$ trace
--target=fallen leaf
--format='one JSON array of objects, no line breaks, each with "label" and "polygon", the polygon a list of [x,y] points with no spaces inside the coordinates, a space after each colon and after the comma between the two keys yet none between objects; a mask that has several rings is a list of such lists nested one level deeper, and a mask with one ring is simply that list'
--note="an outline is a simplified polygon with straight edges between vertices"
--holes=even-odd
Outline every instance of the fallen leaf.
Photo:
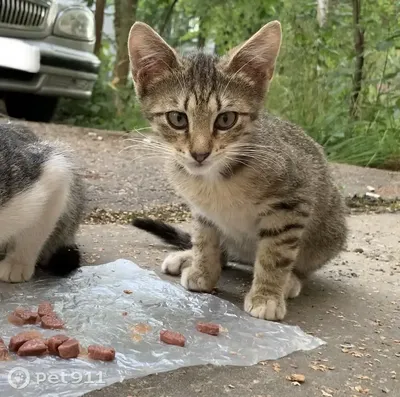
[{"label": "fallen leaf", "polygon": [[317,371],[325,372],[329,370],[333,370],[336,368],[333,366],[329,366],[322,364],[321,364],[317,362],[312,362],[310,366],[309,367],[316,371]]},{"label": "fallen leaf", "polygon": [[143,337],[141,335],[133,333],[131,336],[131,339],[135,342],[139,342],[143,340]]},{"label": "fallen leaf", "polygon": [[356,386],[355,385],[354,390],[362,394],[368,394],[370,390],[366,388],[365,389],[361,386]]},{"label": "fallen leaf", "polygon": [[131,294],[134,292],[130,290],[124,290],[123,292],[126,294]]},{"label": "fallen leaf", "polygon": [[120,79],[117,77],[116,77],[112,80],[111,85],[114,86],[115,86],[119,83]]},{"label": "fallen leaf", "polygon": [[281,370],[280,364],[276,363],[274,363],[273,362],[272,367],[275,372],[280,372]]},{"label": "fallen leaf", "polygon": [[363,375],[359,375],[355,377],[358,379],[363,380],[371,380],[371,378],[367,376]]},{"label": "fallen leaf", "polygon": [[345,349],[349,349],[349,350],[354,348],[355,346],[352,344],[341,344],[340,347]]},{"label": "fallen leaf", "polygon": [[151,329],[152,329],[150,325],[142,323],[139,323],[134,326],[131,327],[131,330],[135,333],[141,334],[145,334],[151,331]]},{"label": "fallen leaf", "polygon": [[330,393],[329,393],[322,389],[321,392],[322,392],[322,396],[327,397],[332,397],[334,396]]},{"label": "fallen leaf", "polygon": [[340,350],[344,353],[349,353],[354,357],[355,357],[359,358],[364,356],[364,354],[360,352],[347,348],[343,348]]},{"label": "fallen leaf", "polygon": [[290,381],[295,382],[304,383],[305,381],[305,376],[302,374],[293,374],[289,376],[286,376],[286,379]]}]

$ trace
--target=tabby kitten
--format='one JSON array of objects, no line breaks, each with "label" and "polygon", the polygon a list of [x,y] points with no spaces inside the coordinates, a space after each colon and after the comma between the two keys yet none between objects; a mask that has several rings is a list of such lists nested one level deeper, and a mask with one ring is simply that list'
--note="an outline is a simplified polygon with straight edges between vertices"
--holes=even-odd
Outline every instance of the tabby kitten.
[{"label": "tabby kitten", "polygon": [[286,313],[286,298],[296,297],[301,291],[303,279],[338,254],[345,244],[347,232],[342,199],[332,180],[322,148],[298,127],[264,113],[265,96],[272,77],[281,42],[281,26],[277,20],[264,26],[247,41],[222,58],[200,53],[187,57],[179,56],[157,33],[144,23],[135,23],[131,29],[128,45],[135,88],[144,112],[154,129],[161,137],[168,160],[167,165],[168,176],[175,189],[190,205],[194,220],[194,228],[192,236],[163,223],[147,219],[137,219],[133,224],[158,236],[184,250],[168,255],[161,267],[164,272],[176,275],[181,273],[181,284],[189,290],[209,292],[215,287],[227,258],[244,263],[254,263],[254,276],[251,288],[245,298],[244,309],[253,316],[269,320],[282,320]]},{"label": "tabby kitten", "polygon": [[77,172],[73,157],[70,152],[58,145],[39,140],[31,130],[21,126],[2,122],[0,128],[0,280],[7,282],[21,282],[30,280],[34,273],[36,265],[53,274],[63,276],[78,268],[80,264],[80,253],[74,241],[83,213],[85,197],[83,183]]}]

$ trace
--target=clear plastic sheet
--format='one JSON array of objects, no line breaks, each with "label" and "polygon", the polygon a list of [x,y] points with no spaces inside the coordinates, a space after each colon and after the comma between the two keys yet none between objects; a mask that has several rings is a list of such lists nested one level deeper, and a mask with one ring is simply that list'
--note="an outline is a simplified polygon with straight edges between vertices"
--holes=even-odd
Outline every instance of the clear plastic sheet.
[{"label": "clear plastic sheet", "polygon": [[[300,328],[252,318],[231,303],[209,294],[197,294],[188,292],[179,285],[162,280],[154,273],[143,269],[130,261],[119,260],[101,266],[85,267],[69,279],[39,278],[26,284],[10,284],[0,283],[0,335],[8,345],[10,337],[24,330],[37,329],[48,337],[60,332],[32,326],[16,327],[8,322],[7,315],[18,306],[35,308],[41,301],[49,300],[66,324],[65,334],[78,339],[82,345],[99,344],[115,347],[116,361],[108,363],[90,360],[84,356],[78,359],[66,360],[50,356],[24,358],[11,354],[11,360],[0,362],[0,396],[48,397],[57,396],[76,397],[119,381],[189,366],[204,364],[249,366],[264,360],[274,360],[298,350],[308,350],[318,347],[324,342],[303,332]],[[162,328],[180,332],[186,336],[187,342],[184,348],[164,344],[159,341],[159,333]],[[201,334],[194,329],[198,321],[214,322],[222,325],[223,331],[218,337]],[[123,290],[133,291],[129,295]]]}]

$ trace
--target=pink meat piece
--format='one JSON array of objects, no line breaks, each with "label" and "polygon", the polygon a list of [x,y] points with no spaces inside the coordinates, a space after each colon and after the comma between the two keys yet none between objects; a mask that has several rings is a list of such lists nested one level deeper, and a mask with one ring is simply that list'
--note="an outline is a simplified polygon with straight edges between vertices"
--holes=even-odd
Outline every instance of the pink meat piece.
[{"label": "pink meat piece", "polygon": [[18,307],[13,313],[9,314],[8,318],[9,322],[15,325],[20,326],[27,324],[36,324],[38,319],[38,313],[34,311],[28,310],[21,307]]},{"label": "pink meat piece", "polygon": [[47,347],[43,339],[39,338],[35,339],[32,339],[24,343],[18,350],[17,354],[20,356],[40,356],[46,353],[47,351]]},{"label": "pink meat piece", "polygon": [[61,344],[58,348],[58,352],[61,358],[69,359],[78,357],[80,350],[79,341],[73,338],[69,338]]},{"label": "pink meat piece", "polygon": [[103,346],[97,345],[90,345],[88,348],[88,356],[89,358],[94,360],[111,361],[115,359],[115,349]]},{"label": "pink meat piece", "polygon": [[49,329],[60,329],[64,328],[64,322],[60,319],[58,318],[56,314],[53,313],[52,315],[46,315],[42,317],[41,318],[41,324],[42,328]]},{"label": "pink meat piece", "polygon": [[219,335],[220,330],[220,326],[218,324],[210,323],[206,323],[200,322],[196,324],[196,328],[199,332],[215,336]]},{"label": "pink meat piece", "polygon": [[36,331],[27,331],[18,334],[12,337],[11,338],[9,344],[9,350],[13,352],[17,352],[21,346],[29,340],[42,338],[42,336],[40,332]]},{"label": "pink meat piece", "polygon": [[160,332],[160,340],[165,343],[167,344],[174,345],[182,347],[186,346],[185,345],[186,340],[184,336],[180,333],[168,330],[163,330],[161,331]]},{"label": "pink meat piece", "polygon": [[47,340],[47,344],[48,348],[50,354],[55,355],[59,355],[58,349],[60,345],[67,341],[70,338],[67,336],[62,334],[58,334],[51,337]]},{"label": "pink meat piece", "polygon": [[40,317],[42,317],[46,315],[50,315],[53,313],[54,313],[53,307],[51,303],[47,301],[43,301],[45,302],[40,303],[38,307],[38,313]]}]

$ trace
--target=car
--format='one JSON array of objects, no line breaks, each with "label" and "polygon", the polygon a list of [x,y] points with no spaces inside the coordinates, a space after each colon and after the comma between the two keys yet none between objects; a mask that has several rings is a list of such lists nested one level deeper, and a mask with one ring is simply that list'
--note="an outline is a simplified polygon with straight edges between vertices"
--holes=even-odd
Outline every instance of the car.
[{"label": "car", "polygon": [[10,117],[23,119],[31,121],[48,122],[53,118],[59,99],[63,97],[80,99],[90,98],[98,75],[101,61],[94,53],[95,35],[95,21],[93,12],[82,2],[67,0],[0,0],[0,96],[4,101],[7,112]]}]

